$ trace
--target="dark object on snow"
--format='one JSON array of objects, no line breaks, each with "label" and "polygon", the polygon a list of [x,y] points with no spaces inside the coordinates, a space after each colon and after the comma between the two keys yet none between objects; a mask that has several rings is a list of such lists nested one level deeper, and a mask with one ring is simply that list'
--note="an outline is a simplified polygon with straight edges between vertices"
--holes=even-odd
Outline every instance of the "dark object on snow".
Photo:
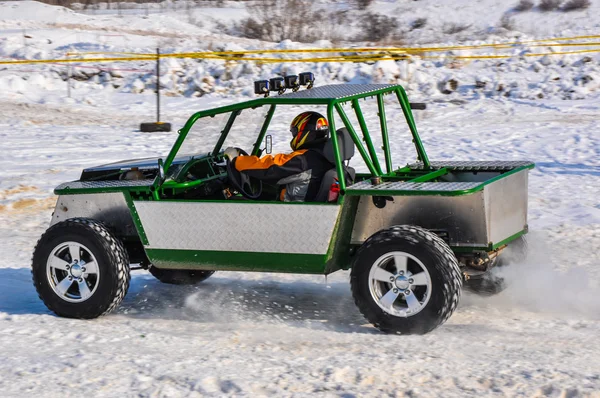
[{"label": "dark object on snow", "polygon": [[419,29],[425,26],[427,22],[427,18],[418,18],[412,22],[411,25],[411,30]]},{"label": "dark object on snow", "polygon": [[427,105],[425,104],[427,103],[412,103],[411,101],[410,106],[410,108],[413,110],[425,110]]},{"label": "dark object on snow", "polygon": [[145,123],[141,123],[140,126],[140,131],[143,132],[170,132],[172,128],[170,123],[158,122],[147,122]]}]

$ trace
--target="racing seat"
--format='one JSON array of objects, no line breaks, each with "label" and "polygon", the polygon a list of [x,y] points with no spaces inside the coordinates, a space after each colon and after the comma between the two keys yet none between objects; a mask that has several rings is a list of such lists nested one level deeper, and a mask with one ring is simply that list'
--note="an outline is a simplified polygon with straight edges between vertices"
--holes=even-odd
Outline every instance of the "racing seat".
[{"label": "racing seat", "polygon": [[[341,128],[336,131],[340,154],[344,163],[343,166],[345,174],[346,184],[349,185],[353,183],[356,174],[355,169],[347,165],[347,161],[351,159],[355,152],[355,147],[352,139],[346,128]],[[319,190],[315,198],[315,202],[326,202],[331,185],[333,184],[338,177],[335,166],[325,173]],[[335,164],[335,157],[332,139],[329,139],[324,146],[323,153],[327,160],[333,164]]]}]

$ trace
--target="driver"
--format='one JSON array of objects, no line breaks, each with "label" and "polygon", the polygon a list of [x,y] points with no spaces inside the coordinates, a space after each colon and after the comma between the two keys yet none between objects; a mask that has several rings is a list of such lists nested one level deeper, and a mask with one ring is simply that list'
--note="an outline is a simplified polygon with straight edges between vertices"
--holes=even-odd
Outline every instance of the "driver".
[{"label": "driver", "polygon": [[335,166],[326,159],[323,153],[324,145],[328,139],[329,129],[327,119],[322,115],[316,112],[304,112],[295,117],[290,125],[290,129],[293,138],[290,143],[293,152],[286,154],[266,155],[262,157],[252,156],[241,156],[236,148],[231,147],[225,148],[224,155],[229,158],[236,170],[247,175],[272,184],[284,185],[279,197],[283,201],[289,202],[296,201],[313,201],[319,191],[322,180],[326,172]]}]

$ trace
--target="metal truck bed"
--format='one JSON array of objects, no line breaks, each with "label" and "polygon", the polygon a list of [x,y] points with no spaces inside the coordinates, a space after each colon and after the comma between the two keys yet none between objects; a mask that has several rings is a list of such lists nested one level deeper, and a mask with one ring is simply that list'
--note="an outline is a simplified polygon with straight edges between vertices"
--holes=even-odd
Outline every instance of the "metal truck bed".
[{"label": "metal truck bed", "polygon": [[[447,238],[449,245],[456,251],[463,249],[489,251],[494,250],[527,231],[527,189],[529,169],[534,167],[534,163],[523,161],[516,162],[432,162],[432,175],[435,175],[435,182],[388,181],[374,186],[369,179],[348,187],[347,194],[360,196],[356,220],[353,228],[351,240],[353,244],[360,244],[377,231],[393,225],[418,225],[434,231],[438,231]],[[387,197],[389,200],[377,201],[373,197]],[[416,164],[409,166],[417,171],[421,165]],[[444,172],[435,174],[436,170]]]}]

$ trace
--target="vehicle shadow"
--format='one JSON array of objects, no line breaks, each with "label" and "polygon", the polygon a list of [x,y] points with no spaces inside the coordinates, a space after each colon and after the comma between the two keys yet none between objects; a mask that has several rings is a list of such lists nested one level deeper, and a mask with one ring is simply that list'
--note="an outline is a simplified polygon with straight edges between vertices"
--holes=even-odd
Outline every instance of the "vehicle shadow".
[{"label": "vehicle shadow", "polygon": [[[147,271],[133,271],[130,289],[124,301],[112,314],[129,318],[175,320],[232,325],[248,323],[279,324],[309,329],[350,333],[376,334],[380,333],[365,320],[353,301],[347,275],[335,275],[334,280],[326,283],[324,277],[308,276],[299,276],[292,281],[277,277],[256,279],[248,274],[232,272],[221,272],[195,286],[179,286],[163,284],[150,275]],[[53,315],[40,300],[32,284],[30,270],[26,268],[0,268],[0,312],[12,315]],[[464,306],[474,305],[467,300]]]},{"label": "vehicle shadow", "polygon": [[11,315],[34,314],[51,314],[39,298],[32,282],[30,269],[26,268],[0,268],[0,312],[6,313]]},{"label": "vehicle shadow", "polygon": [[197,322],[232,323],[254,322],[271,323],[281,323],[302,327],[353,333],[379,333],[376,329],[370,326],[356,307],[353,301],[348,280],[342,276],[343,281],[324,283],[324,278],[307,277],[316,281],[291,281],[272,279],[241,279],[238,273],[228,272],[218,273],[204,282],[194,286],[178,286],[163,284],[156,280],[145,271],[140,271],[133,279],[129,293],[116,313],[126,316],[140,318],[181,319]]},{"label": "vehicle shadow", "polygon": [[[347,279],[344,274],[342,281],[326,283],[323,277],[307,277],[310,281],[289,281],[273,279],[244,279],[240,273],[222,272],[195,286],[178,286],[164,284],[155,279],[146,271],[133,271],[130,289],[124,301],[114,312],[123,316],[144,319],[166,319],[221,323],[263,322],[268,323],[282,323],[310,328],[351,332],[378,333],[375,329],[369,326],[354,304]],[[30,270],[26,268],[0,268],[0,312],[11,315],[42,314],[52,315],[39,298],[32,283]]]}]

